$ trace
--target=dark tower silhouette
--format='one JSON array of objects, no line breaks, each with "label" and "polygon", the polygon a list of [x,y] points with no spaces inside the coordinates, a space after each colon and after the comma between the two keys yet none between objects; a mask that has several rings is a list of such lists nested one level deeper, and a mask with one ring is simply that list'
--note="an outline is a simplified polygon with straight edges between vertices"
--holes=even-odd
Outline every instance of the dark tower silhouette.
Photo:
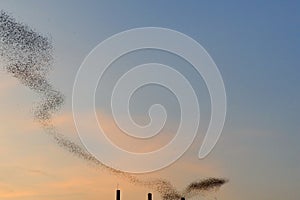
[{"label": "dark tower silhouette", "polygon": [[148,200],[152,200],[152,194],[150,193],[148,193]]},{"label": "dark tower silhouette", "polygon": [[122,198],[120,197],[121,195],[119,188],[117,191],[116,189],[116,200],[120,200]]}]

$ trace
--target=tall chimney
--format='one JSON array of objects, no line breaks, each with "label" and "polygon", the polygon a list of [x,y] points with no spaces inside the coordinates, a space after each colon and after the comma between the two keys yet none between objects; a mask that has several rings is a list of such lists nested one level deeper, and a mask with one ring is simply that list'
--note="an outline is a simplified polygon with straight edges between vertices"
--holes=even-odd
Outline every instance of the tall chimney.
[{"label": "tall chimney", "polygon": [[148,193],[148,200],[152,200],[152,194],[150,193]]},{"label": "tall chimney", "polygon": [[120,195],[120,190],[118,190],[120,189],[116,190],[116,200],[120,200],[121,198],[120,199],[121,193]]}]

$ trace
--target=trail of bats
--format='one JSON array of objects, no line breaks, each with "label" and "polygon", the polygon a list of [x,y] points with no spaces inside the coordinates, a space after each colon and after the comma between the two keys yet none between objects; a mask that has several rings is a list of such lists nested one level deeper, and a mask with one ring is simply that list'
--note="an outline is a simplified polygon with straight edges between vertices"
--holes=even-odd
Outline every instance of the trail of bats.
[{"label": "trail of bats", "polygon": [[15,19],[4,11],[0,11],[0,55],[2,60],[5,64],[5,70],[14,77],[18,79],[21,83],[40,95],[41,101],[35,106],[34,113],[34,118],[42,125],[46,132],[53,137],[57,144],[71,153],[93,165],[97,168],[101,168],[106,170],[110,173],[123,178],[134,184],[144,186],[152,189],[158,192],[164,200],[172,200],[179,199],[183,196],[190,197],[201,194],[203,192],[218,188],[227,182],[227,179],[210,178],[193,182],[186,187],[183,191],[179,192],[175,188],[170,182],[161,179],[147,180],[140,179],[128,173],[116,170],[105,165],[98,160],[79,145],[75,143],[58,132],[52,123],[52,117],[54,113],[60,109],[64,101],[64,96],[59,91],[55,89],[47,79],[47,75],[52,68],[53,60],[53,47],[51,42],[48,37],[40,34],[24,24],[16,21]]}]

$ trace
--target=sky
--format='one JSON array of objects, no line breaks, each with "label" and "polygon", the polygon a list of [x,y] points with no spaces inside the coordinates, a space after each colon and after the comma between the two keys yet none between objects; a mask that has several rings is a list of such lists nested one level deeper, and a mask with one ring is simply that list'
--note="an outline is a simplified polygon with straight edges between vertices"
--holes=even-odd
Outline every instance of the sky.
[{"label": "sky", "polygon": [[[195,179],[209,177],[226,177],[230,180],[218,191],[199,199],[212,199],[216,197],[221,200],[238,199],[248,200],[253,199],[291,200],[299,198],[300,177],[299,136],[300,100],[300,61],[300,15],[299,11],[300,3],[296,1],[180,1],[144,1],[40,1],[36,0],[20,1],[1,1],[0,3],[0,8],[14,16],[18,20],[51,37],[55,49],[54,53],[55,59],[54,68],[49,77],[54,86],[64,93],[66,101],[63,107],[55,116],[54,122],[61,133],[79,142],[72,116],[72,89],[77,71],[86,55],[99,43],[112,35],[132,28],[143,27],[162,27],[177,30],[193,38],[205,48],[217,65],[223,77],[227,95],[227,118],[221,137],[214,149],[205,159],[199,160],[197,156],[210,116],[209,96],[202,78],[194,74],[189,65],[173,55],[163,52],[147,50],[130,54],[114,63],[116,69],[121,66],[128,68],[135,64],[155,60],[169,64],[182,71],[195,87],[200,103],[202,119],[196,140],[185,154],[172,165],[159,171],[139,176],[150,178],[160,177],[170,180],[179,190]],[[105,171],[95,169],[58,146],[54,142],[32,118],[32,105],[38,101],[39,97],[1,69],[0,102],[0,199],[16,200],[85,199],[89,200],[104,199],[114,199],[114,192],[117,186],[122,189],[123,199],[144,199],[149,189],[131,184]],[[162,88],[152,87],[144,88],[133,96],[133,119],[142,124],[148,122],[145,112],[153,102],[162,102],[170,113],[170,118],[162,132],[162,136],[144,149],[142,145],[134,144],[117,134],[119,131],[111,121],[106,100],[102,98],[114,81],[108,79],[105,86],[96,94],[97,113],[113,140],[133,151],[144,151],[157,148],[170,138],[178,125],[178,105],[173,96]],[[119,75],[112,69],[113,76]],[[154,191],[155,199],[159,198]]]}]

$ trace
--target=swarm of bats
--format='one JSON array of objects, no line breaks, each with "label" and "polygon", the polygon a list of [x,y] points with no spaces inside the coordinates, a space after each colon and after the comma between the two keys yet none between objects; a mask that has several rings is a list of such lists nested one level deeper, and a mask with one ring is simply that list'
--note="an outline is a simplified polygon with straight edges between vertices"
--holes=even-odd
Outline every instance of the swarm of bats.
[{"label": "swarm of bats", "polygon": [[94,165],[95,167],[104,169],[113,174],[121,177],[134,184],[141,185],[152,189],[158,192],[164,200],[176,200],[182,197],[190,198],[196,195],[200,195],[204,192],[209,191],[213,189],[217,189],[228,181],[226,179],[210,178],[190,183],[183,191],[177,191],[173,185],[168,181],[160,179],[148,180],[142,180],[136,177],[131,174],[116,170],[105,165],[98,160],[83,148],[58,132],[51,122],[53,114],[61,107],[64,101],[64,95],[54,88],[48,80],[47,76],[53,65],[53,47],[49,38],[35,31],[26,25],[17,21],[11,16],[4,11],[0,11],[0,55],[1,59],[5,64],[4,70],[11,75],[16,78],[24,85],[40,95],[41,101],[35,106],[34,113],[34,117],[43,127],[48,134],[53,137],[57,144],[74,155]]}]

